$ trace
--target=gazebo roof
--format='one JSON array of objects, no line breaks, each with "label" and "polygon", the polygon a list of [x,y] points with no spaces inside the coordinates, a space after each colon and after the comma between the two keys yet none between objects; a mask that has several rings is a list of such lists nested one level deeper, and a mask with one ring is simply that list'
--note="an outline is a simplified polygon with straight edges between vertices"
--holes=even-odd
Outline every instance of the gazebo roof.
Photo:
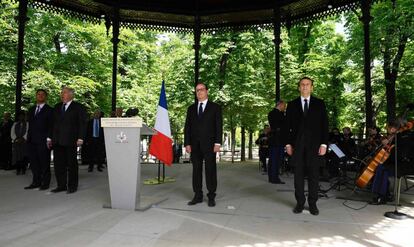
[{"label": "gazebo roof", "polygon": [[58,13],[95,23],[99,23],[107,17],[113,18],[115,12],[118,8],[121,27],[149,29],[162,31],[185,32],[191,32],[196,26],[198,22],[202,31],[207,32],[215,30],[238,29],[244,29],[262,27],[271,27],[274,17],[274,9],[279,7],[282,24],[288,27],[300,23],[304,23],[323,18],[349,10],[356,9],[360,6],[360,0],[257,0],[253,1],[243,0],[117,0],[29,0],[29,5],[36,8]]}]

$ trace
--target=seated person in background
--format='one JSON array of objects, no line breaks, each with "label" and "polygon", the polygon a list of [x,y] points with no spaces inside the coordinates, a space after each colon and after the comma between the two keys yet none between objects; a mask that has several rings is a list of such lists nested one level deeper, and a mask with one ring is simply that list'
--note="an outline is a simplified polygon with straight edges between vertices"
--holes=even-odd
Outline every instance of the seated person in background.
[{"label": "seated person in background", "polygon": [[269,125],[265,125],[263,130],[256,141],[255,140],[256,145],[259,145],[259,157],[261,164],[262,172],[265,173],[267,172],[267,160],[269,157],[269,139],[270,129]]},{"label": "seated person in background", "polygon": [[356,144],[354,139],[352,138],[353,134],[350,128],[348,127],[344,127],[343,130],[342,139],[339,145],[341,149],[344,153],[345,154],[347,159],[350,160],[351,158],[356,156],[357,149]]},{"label": "seated person in background", "polygon": [[348,127],[344,127],[343,129],[343,133],[341,142],[339,144],[340,149],[343,151],[346,156],[342,159],[345,159],[342,161],[346,164],[350,164],[350,160],[351,162],[356,156],[357,158],[357,146],[354,138],[352,137],[353,135],[350,128]]},{"label": "seated person in background", "polygon": [[11,129],[12,149],[12,164],[16,169],[16,175],[25,174],[28,161],[27,150],[26,145],[28,129],[28,123],[26,120],[26,111],[20,111],[17,117],[17,121],[13,125]]},{"label": "seated person in background", "polygon": [[[402,130],[406,125],[406,123],[402,121],[398,120],[389,123],[387,127],[387,137],[382,140],[382,145],[391,145],[395,144],[395,135],[399,130],[401,131],[397,136],[397,179],[402,176],[414,174],[414,132],[409,128]],[[388,178],[395,175],[395,146],[391,151],[389,158],[381,165],[379,165],[376,171],[372,186],[372,190],[375,195],[371,204],[378,205],[393,201],[394,198],[390,191],[390,180]]]},{"label": "seated person in background", "polygon": [[372,127],[368,128],[368,135],[365,141],[361,142],[361,144],[363,147],[363,151],[362,153],[363,157],[364,157],[371,154],[381,145],[382,137],[382,136],[380,133],[380,129],[377,127]]},{"label": "seated person in background", "polygon": [[[386,204],[387,201],[393,201],[389,191],[389,178],[393,173],[394,162],[393,158],[395,154],[392,150],[391,154],[387,160],[383,164],[379,164],[375,172],[372,182],[372,191],[375,195],[371,204],[377,205],[380,204]],[[399,123],[394,121],[387,124],[387,134],[381,138],[381,143],[383,146],[390,145],[394,145],[394,139],[396,132],[397,134]]]},{"label": "seated person in background", "polygon": [[343,138],[341,133],[340,132],[338,128],[333,128],[331,132],[329,134],[329,143],[332,144],[337,144],[337,145],[341,142]]},{"label": "seated person in background", "polygon": [[13,122],[11,118],[11,114],[8,112],[3,113],[3,118],[1,122],[0,120],[0,167],[1,169],[10,170],[12,169],[12,143],[10,133],[11,135],[11,129],[13,125]]}]

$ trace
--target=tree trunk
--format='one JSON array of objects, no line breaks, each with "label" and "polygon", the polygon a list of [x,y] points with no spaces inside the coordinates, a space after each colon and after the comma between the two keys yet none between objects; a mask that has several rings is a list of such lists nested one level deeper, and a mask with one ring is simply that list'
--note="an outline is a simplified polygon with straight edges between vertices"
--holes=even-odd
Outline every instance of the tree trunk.
[{"label": "tree trunk", "polygon": [[253,130],[249,130],[249,135],[248,150],[248,159],[251,160],[253,159],[253,149],[252,151],[253,143]]},{"label": "tree trunk", "polygon": [[246,131],[244,126],[242,126],[241,129],[241,161],[245,161],[246,160],[245,153],[245,145],[246,139],[245,137]]},{"label": "tree trunk", "polygon": [[236,144],[236,129],[237,128],[233,127],[231,129],[231,162],[234,163],[235,146]]},{"label": "tree trunk", "polygon": [[[222,54],[220,61],[219,68],[219,89],[221,90],[223,87],[225,83],[226,72],[227,64],[229,56],[233,49],[231,46],[230,48],[228,48],[226,52]],[[235,42],[235,39],[232,35],[231,41],[234,45]]]},{"label": "tree trunk", "polygon": [[53,39],[54,45],[57,53],[61,54],[61,50],[60,37],[60,32],[58,32],[54,35]]},{"label": "tree trunk", "polygon": [[[396,116],[396,81],[398,77],[399,68],[405,49],[408,39],[408,35],[405,33],[389,26],[386,31],[386,38],[385,36],[383,55],[384,59],[384,63],[383,67],[386,91],[386,95],[387,105],[386,104],[387,122],[395,120]],[[399,37],[398,40],[398,47],[396,53],[392,54],[393,50],[392,41],[395,37]],[[397,5],[393,4],[393,15],[397,21],[396,10],[396,6]]]},{"label": "tree trunk", "polygon": [[[331,84],[334,90],[332,91],[339,92],[341,89],[341,83],[339,76],[341,75],[343,71],[342,67],[338,66],[337,66],[331,69],[332,76],[332,79]],[[333,127],[338,127],[339,108],[338,103],[339,99],[337,98],[340,97],[336,94],[334,94],[332,99],[333,103],[331,107],[332,111],[332,119],[329,124]]]},{"label": "tree trunk", "polygon": [[299,51],[299,61],[297,61],[301,64],[305,64],[304,63],[306,59],[306,55],[309,51],[309,39],[311,34],[312,26],[310,23],[306,28],[301,48]]},{"label": "tree trunk", "polygon": [[[386,44],[384,50],[384,63],[383,67],[386,91],[386,95],[387,105],[386,104],[387,122],[395,120],[396,116],[396,81],[398,77],[399,66],[403,56],[408,38],[406,35],[402,35],[399,40],[398,50],[393,59],[391,54],[392,50],[386,38]],[[388,33],[388,39],[391,39],[391,33]]]}]

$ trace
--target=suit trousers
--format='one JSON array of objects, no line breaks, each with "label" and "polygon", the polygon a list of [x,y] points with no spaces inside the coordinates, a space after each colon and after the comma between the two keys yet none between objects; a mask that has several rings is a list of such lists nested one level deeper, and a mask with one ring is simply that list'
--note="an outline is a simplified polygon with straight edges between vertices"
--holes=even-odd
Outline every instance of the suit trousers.
[{"label": "suit trousers", "polygon": [[282,166],[283,160],[284,148],[280,145],[276,145],[278,146],[271,146],[269,147],[270,151],[269,161],[268,170],[268,181],[271,183],[280,182],[280,178],[279,176],[280,170],[281,164]]},{"label": "suit trousers", "polygon": [[191,159],[193,167],[193,171],[192,182],[193,190],[197,199],[201,199],[203,196],[202,186],[203,176],[203,160],[205,164],[205,172],[206,184],[208,192],[207,196],[210,199],[214,199],[216,195],[217,183],[217,174],[216,157],[216,153],[214,153],[212,149],[211,152],[203,152],[198,144],[198,146],[192,146]]},{"label": "suit trousers", "polygon": [[50,165],[50,151],[47,147],[46,142],[42,144],[28,143],[28,149],[30,165],[31,170],[33,175],[33,179],[32,184],[44,187],[48,187],[50,183],[51,178]]},{"label": "suit trousers", "polygon": [[305,143],[304,135],[302,135],[299,140],[297,146],[295,147],[293,157],[294,175],[295,197],[298,205],[304,205],[306,200],[305,195],[304,186],[305,188],[305,176],[307,176],[308,184],[308,205],[316,204],[318,199],[319,181],[319,166],[320,168],[319,160],[323,157],[319,157],[315,150],[311,150]]},{"label": "suit trousers", "polygon": [[94,164],[101,166],[105,161],[105,145],[100,139],[96,138],[91,138],[89,141],[87,146],[83,146],[83,150],[87,149],[87,156],[88,162],[90,167],[93,167]]},{"label": "suit trousers", "polygon": [[58,188],[77,189],[78,185],[78,173],[77,150],[77,146],[62,146],[58,145],[54,147],[54,162],[55,172],[57,183]]}]

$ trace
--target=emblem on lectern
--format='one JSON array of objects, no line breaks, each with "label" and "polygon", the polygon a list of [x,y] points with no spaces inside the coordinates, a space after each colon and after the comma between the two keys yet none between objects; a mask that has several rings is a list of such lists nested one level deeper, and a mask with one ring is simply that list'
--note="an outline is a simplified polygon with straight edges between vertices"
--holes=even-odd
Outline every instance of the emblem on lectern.
[{"label": "emblem on lectern", "polygon": [[121,131],[117,136],[117,139],[119,143],[126,143],[127,141],[127,137],[124,132]]}]

